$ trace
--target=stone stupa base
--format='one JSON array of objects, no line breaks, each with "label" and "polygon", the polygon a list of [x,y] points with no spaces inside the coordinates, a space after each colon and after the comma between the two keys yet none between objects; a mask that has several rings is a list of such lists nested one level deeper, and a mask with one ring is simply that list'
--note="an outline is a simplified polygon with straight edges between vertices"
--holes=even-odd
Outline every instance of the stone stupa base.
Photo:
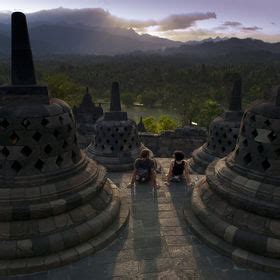
[{"label": "stone stupa base", "polygon": [[198,174],[202,175],[206,173],[205,172],[209,164],[218,159],[218,158],[208,152],[205,149],[204,145],[199,148],[195,150],[192,154],[192,159],[191,157],[188,161],[190,169],[191,174]]},{"label": "stone stupa base", "polygon": [[[39,272],[66,265],[90,255],[103,248],[115,239],[120,231],[127,224],[129,217],[129,205],[125,197],[111,180],[106,179],[103,189],[92,200],[86,201],[79,206],[74,208],[67,211],[56,215],[44,218],[0,223],[1,231],[1,236],[6,235],[29,235],[29,237],[7,242],[1,240],[1,246],[0,275],[4,276],[8,275],[27,274]],[[53,206],[63,208],[61,201],[57,201]],[[90,187],[86,191],[87,193],[94,188]],[[94,203],[95,209],[91,207]],[[81,192],[76,195],[80,196]],[[81,197],[82,201],[85,198]]]},{"label": "stone stupa base", "polygon": [[[280,272],[279,245],[280,243],[278,229],[280,225],[279,219],[274,219],[260,215],[257,213],[247,211],[243,208],[239,208],[238,204],[242,205],[242,199],[237,197],[232,196],[233,204],[230,204],[224,199],[221,188],[219,192],[219,197],[211,188],[211,184],[214,189],[216,184],[223,188],[213,170],[216,168],[216,173],[219,168],[224,169],[224,159],[210,165],[207,171],[207,182],[205,177],[201,179],[194,188],[191,199],[186,203],[186,207],[184,211],[185,218],[187,222],[198,236],[210,247],[216,250],[220,253],[229,257],[235,262],[241,266],[250,267],[265,271],[271,271]],[[258,192],[263,195],[267,195],[265,191],[261,189],[260,184],[256,184],[255,180],[250,180],[244,188],[252,192]],[[245,182],[245,178],[241,176],[237,176],[232,185]],[[251,204],[248,208],[253,207],[253,199]],[[230,172],[224,174],[231,176]],[[239,184],[240,188],[243,185]],[[268,211],[274,211],[270,209]]]}]

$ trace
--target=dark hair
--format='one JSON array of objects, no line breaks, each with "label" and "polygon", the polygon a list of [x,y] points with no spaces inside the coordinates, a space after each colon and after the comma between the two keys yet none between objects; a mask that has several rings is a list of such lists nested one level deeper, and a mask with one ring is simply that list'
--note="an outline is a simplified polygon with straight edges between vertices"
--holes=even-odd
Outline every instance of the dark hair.
[{"label": "dark hair", "polygon": [[174,154],[175,160],[178,161],[184,160],[185,156],[185,154],[181,151],[175,151]]},{"label": "dark hair", "polygon": [[140,154],[140,157],[143,158],[149,158],[150,152],[148,149],[143,149]]}]

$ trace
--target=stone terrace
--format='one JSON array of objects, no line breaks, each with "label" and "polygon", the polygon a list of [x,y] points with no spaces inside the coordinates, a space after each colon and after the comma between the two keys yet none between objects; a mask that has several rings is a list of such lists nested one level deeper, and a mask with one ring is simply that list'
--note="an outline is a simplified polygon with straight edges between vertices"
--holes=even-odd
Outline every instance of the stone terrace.
[{"label": "stone terrace", "polygon": [[[168,189],[164,184],[164,176],[159,175],[159,181],[161,185],[161,189],[155,192],[148,185],[140,185],[131,190],[125,188],[130,179],[130,173],[108,173],[109,177],[124,191],[131,205],[131,217],[128,225],[114,242],[98,253],[68,266],[32,275],[9,277],[0,277],[0,280],[5,279],[38,280],[107,279],[206,279],[236,279],[240,280],[261,279],[279,279],[279,274],[260,272],[238,267],[229,259],[220,255],[205,245],[194,235],[186,224],[183,217],[183,206],[190,194],[183,185],[171,185]],[[168,167],[169,159],[159,159],[166,174]]]}]

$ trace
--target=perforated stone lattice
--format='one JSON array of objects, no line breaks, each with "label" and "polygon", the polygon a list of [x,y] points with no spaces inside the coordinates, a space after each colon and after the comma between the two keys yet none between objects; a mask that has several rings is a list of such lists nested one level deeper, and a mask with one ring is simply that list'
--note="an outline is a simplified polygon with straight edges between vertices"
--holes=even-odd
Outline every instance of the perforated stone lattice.
[{"label": "perforated stone lattice", "polygon": [[279,165],[280,155],[280,119],[274,119],[268,118],[262,115],[258,115],[248,111],[244,116],[241,126],[239,138],[233,157],[237,165],[242,166],[246,166],[248,169],[263,173],[264,172],[273,176],[279,176],[280,164]]},{"label": "perforated stone lattice", "polygon": [[39,116],[30,114],[30,117],[21,118],[18,116],[0,117],[0,175],[23,176],[55,171],[60,168],[69,167],[76,164],[80,159],[81,155],[77,143],[77,139],[75,131],[75,123],[71,111],[64,108],[60,113],[48,116]]},{"label": "perforated stone lattice", "polygon": [[226,122],[219,119],[218,119],[218,121],[213,121],[213,122],[210,127],[208,140],[206,144],[207,149],[212,151],[211,152],[217,155],[217,157],[222,157],[233,151],[238,137],[239,127],[239,122],[233,123]]},{"label": "perforated stone lattice", "polygon": [[112,153],[129,152],[134,149],[138,148],[140,146],[140,142],[137,133],[136,127],[131,125],[130,121],[126,121],[122,122],[115,123],[110,121],[107,126],[105,122],[98,123],[96,127],[97,131],[97,134],[95,138],[95,143],[94,145],[95,149],[100,151],[103,153]]}]

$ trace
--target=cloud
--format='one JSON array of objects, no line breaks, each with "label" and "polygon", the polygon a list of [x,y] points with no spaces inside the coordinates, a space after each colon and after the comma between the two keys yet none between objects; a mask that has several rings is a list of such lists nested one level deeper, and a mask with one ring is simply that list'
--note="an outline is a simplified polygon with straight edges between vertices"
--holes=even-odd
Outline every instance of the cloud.
[{"label": "cloud", "polygon": [[254,26],[250,27],[242,27],[242,31],[250,31],[248,32],[254,31],[258,31],[262,30],[262,28],[257,26]]},{"label": "cloud", "polygon": [[54,23],[59,22],[63,22],[75,24],[82,24],[92,26],[109,27],[132,28],[139,30],[144,30],[148,28],[154,28],[160,31],[165,31],[190,28],[198,21],[212,19],[216,19],[217,15],[213,12],[202,13],[198,12],[196,13],[174,14],[161,19],[155,19],[139,20],[120,18],[101,8],[70,9],[66,9],[61,7],[56,9],[40,11],[35,13],[29,14],[29,21],[50,21]]},{"label": "cloud", "polygon": [[166,31],[173,30],[184,29],[188,28],[192,26],[198,21],[212,19],[216,19],[217,15],[213,12],[208,12],[206,13],[199,13],[183,14],[171,15],[168,17],[159,21],[158,22],[158,30],[161,31]]},{"label": "cloud", "polygon": [[242,26],[242,23],[235,21],[228,21],[224,22],[222,26],[229,27],[238,27]]}]

